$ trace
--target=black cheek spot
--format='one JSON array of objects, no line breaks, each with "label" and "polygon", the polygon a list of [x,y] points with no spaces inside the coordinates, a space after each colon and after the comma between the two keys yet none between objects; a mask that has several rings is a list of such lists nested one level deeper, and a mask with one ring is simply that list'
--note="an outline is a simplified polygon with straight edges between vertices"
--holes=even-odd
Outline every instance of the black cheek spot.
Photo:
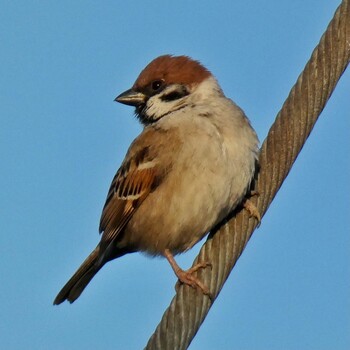
[{"label": "black cheek spot", "polygon": [[188,95],[190,93],[184,88],[180,90],[176,90],[162,96],[161,95],[161,100],[165,102],[168,102],[176,100],[184,97]]}]

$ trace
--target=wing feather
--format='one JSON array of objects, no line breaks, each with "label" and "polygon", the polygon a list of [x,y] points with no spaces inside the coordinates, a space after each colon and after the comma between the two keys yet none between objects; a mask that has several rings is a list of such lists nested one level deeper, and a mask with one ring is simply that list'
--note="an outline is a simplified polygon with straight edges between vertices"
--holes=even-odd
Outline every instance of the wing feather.
[{"label": "wing feather", "polygon": [[115,239],[128,222],[137,208],[147,196],[155,187],[159,182],[159,173],[157,164],[154,160],[146,159],[147,152],[144,149],[139,152],[130,160],[123,163],[113,180],[108,193],[106,203],[103,210],[100,223],[100,230],[103,234],[101,242],[107,244]]}]

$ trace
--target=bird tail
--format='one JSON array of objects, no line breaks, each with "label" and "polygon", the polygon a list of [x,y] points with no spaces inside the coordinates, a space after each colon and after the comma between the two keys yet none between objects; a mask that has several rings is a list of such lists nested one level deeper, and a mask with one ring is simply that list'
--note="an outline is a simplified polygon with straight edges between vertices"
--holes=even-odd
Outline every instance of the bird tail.
[{"label": "bird tail", "polygon": [[98,271],[102,268],[103,264],[98,263],[99,253],[100,249],[98,245],[85,260],[79,268],[61,290],[56,297],[53,303],[54,305],[58,305],[67,300],[72,303],[79,297],[85,288],[89,283]]}]

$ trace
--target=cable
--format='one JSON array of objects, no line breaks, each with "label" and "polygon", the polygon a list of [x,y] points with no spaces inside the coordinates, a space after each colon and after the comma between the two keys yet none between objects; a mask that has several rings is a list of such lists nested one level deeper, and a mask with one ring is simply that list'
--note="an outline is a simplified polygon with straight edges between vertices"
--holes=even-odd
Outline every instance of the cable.
[{"label": "cable", "polygon": [[[291,91],[269,132],[267,137],[262,146],[259,162],[260,168],[256,181],[255,190],[260,194],[250,199],[257,207],[263,217],[287,175],[332,93],[339,79],[349,63],[350,57],[350,0],[344,0],[338,8],[333,18],[306,66]],[[174,350],[187,348],[191,342],[205,318],[213,302],[219,293],[236,262],[242,253],[256,226],[256,219],[250,218],[246,210],[241,210],[238,214],[212,234],[208,238],[194,262],[206,261],[212,263],[212,269],[208,268],[199,270],[197,275],[209,288],[213,296],[211,300],[206,296],[190,287],[181,285],[146,347],[148,349]]]}]

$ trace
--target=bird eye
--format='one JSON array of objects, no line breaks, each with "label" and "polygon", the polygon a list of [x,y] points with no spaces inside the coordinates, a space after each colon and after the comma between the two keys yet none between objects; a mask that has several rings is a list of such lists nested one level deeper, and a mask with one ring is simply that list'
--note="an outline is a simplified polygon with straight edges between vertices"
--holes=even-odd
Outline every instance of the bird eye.
[{"label": "bird eye", "polygon": [[153,81],[151,84],[152,90],[157,91],[163,86],[163,81],[161,80],[155,80],[157,81]]}]

